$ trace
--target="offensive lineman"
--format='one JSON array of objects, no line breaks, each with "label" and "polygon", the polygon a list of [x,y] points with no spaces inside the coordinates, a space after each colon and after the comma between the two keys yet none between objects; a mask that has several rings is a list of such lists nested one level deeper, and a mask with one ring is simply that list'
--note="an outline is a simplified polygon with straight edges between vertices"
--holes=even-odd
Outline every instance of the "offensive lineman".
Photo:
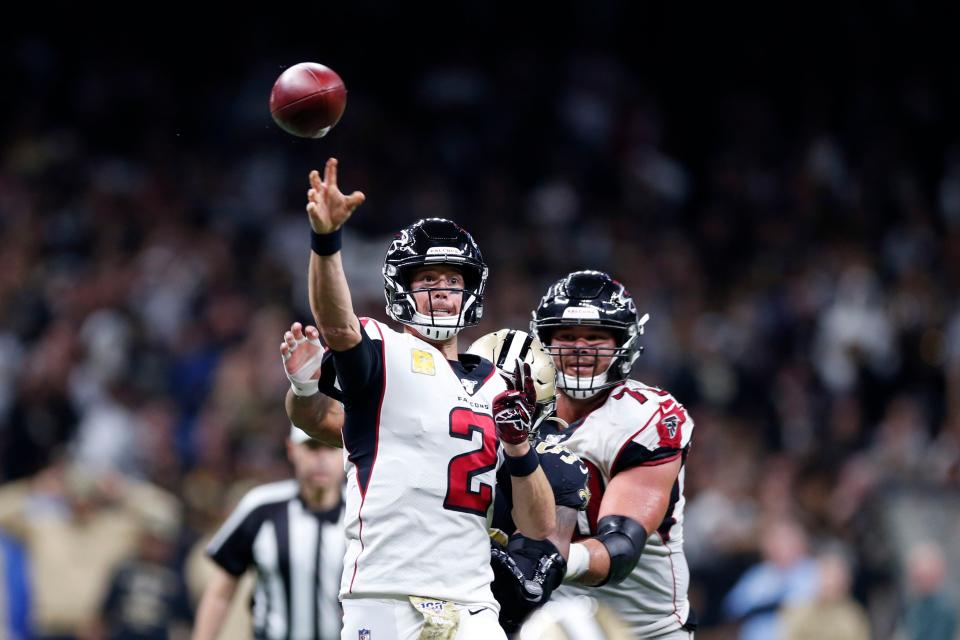
[{"label": "offensive lineman", "polygon": [[578,523],[580,539],[570,546],[565,582],[555,595],[592,595],[616,610],[639,638],[688,639],[694,628],[687,596],[689,573],[683,551],[683,466],[688,452],[694,423],[682,406],[667,392],[626,378],[641,350],[639,339],[648,316],[639,317],[633,300],[622,284],[600,271],[577,271],[559,280],[549,288],[532,317],[531,328],[552,356],[558,371],[557,416],[567,424],[547,423],[541,427],[539,436],[547,442],[562,443],[582,459],[590,470],[591,505]]}]

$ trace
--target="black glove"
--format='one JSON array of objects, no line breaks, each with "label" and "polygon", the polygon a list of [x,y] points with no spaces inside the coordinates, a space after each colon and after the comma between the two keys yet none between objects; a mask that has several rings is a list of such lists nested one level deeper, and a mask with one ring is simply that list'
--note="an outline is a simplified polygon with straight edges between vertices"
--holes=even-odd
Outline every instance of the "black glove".
[{"label": "black glove", "polygon": [[508,632],[516,631],[529,614],[548,600],[552,592],[561,582],[566,570],[566,563],[553,544],[548,541],[532,540],[516,533],[510,540],[506,549],[495,542],[491,542],[491,562],[494,573],[494,580],[491,586],[494,596],[501,605],[500,624]]},{"label": "black glove", "polygon": [[538,600],[538,604],[542,604],[549,600],[553,590],[560,586],[566,571],[566,561],[552,542],[548,540],[534,540],[517,533],[510,538],[507,548],[507,552],[527,579],[538,585],[542,594]]}]

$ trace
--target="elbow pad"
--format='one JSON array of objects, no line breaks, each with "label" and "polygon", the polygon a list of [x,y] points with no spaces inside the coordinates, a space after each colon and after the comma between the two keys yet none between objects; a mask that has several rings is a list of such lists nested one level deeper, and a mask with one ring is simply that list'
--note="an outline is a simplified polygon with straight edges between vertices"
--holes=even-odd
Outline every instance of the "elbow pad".
[{"label": "elbow pad", "polygon": [[594,537],[604,545],[610,555],[610,568],[606,579],[597,587],[609,582],[615,584],[621,582],[632,572],[640,557],[648,536],[646,530],[636,521],[629,517],[616,515],[602,517],[598,522],[598,533]]}]

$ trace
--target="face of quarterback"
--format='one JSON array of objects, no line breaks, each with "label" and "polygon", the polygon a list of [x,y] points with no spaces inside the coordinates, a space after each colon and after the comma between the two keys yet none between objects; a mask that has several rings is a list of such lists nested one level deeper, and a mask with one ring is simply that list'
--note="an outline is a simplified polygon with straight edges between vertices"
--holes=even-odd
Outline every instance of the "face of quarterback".
[{"label": "face of quarterback", "polygon": [[308,492],[314,492],[328,490],[339,486],[343,479],[344,474],[342,453],[340,449],[324,445],[317,441],[312,440],[301,443],[294,443],[288,439],[287,446],[288,457],[293,465],[296,478],[302,488]]},{"label": "face of quarterback", "polygon": [[[612,331],[587,325],[575,325],[577,326],[562,327],[554,331],[550,339],[550,347],[562,347],[559,353],[555,352],[553,357],[556,368],[565,375],[583,378],[589,378],[600,374],[607,370],[612,360],[612,355],[601,355],[605,353],[611,353],[617,345]],[[598,348],[612,350],[598,353]]]},{"label": "face of quarterback", "polygon": [[[438,318],[443,317],[455,317],[460,313],[463,297],[464,279],[460,270],[449,265],[432,265],[417,268],[412,275],[409,289],[413,290],[418,312],[424,315]],[[431,291],[416,291],[428,288]]]}]

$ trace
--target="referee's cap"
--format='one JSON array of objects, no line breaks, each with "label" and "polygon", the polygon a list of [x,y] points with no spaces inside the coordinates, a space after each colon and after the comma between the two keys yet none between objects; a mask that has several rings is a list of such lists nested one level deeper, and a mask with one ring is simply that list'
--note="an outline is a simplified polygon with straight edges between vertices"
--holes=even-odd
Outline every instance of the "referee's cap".
[{"label": "referee's cap", "polygon": [[289,440],[295,444],[303,444],[313,439],[304,431],[291,424],[290,429],[289,436]]}]

